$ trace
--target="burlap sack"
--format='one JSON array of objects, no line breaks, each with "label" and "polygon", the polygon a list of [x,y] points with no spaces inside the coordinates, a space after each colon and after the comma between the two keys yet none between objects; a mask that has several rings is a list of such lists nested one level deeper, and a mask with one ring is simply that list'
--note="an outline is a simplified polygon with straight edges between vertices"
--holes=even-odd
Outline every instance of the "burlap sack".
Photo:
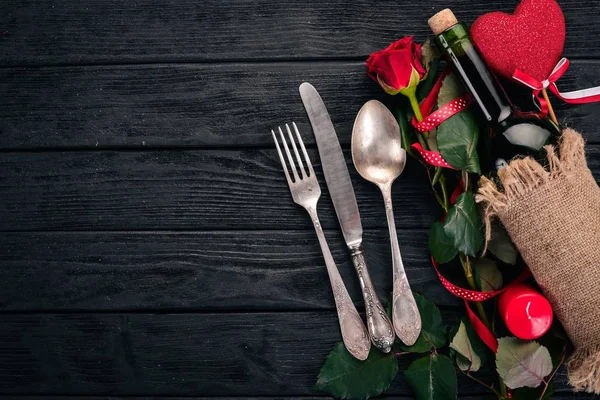
[{"label": "burlap sack", "polygon": [[490,219],[495,216],[501,220],[541,288],[553,307],[556,316],[562,324],[576,349],[568,362],[568,371],[570,383],[576,391],[600,392],[600,189],[587,166],[584,151],[584,141],[580,134],[570,129],[565,129],[559,147],[559,156],[552,146],[547,146],[548,165],[546,169],[531,158],[513,160],[501,173],[501,188],[486,178],[481,178],[477,201],[484,204],[484,215],[488,240]]}]

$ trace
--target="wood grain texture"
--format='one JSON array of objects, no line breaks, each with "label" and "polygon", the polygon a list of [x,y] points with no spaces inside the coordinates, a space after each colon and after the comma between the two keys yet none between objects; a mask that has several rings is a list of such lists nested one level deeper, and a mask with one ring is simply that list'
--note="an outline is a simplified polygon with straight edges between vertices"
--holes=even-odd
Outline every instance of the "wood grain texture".
[{"label": "wood grain texture", "polygon": [[[0,159],[0,195],[4,201],[0,203],[0,231],[52,230],[139,230],[312,229],[312,225],[305,211],[293,202],[275,149],[263,150],[226,150],[123,152],[70,152],[6,153]],[[392,188],[397,226],[400,230],[406,228],[428,228],[440,214],[439,207],[432,197],[424,169],[417,161],[411,160],[402,175]],[[348,168],[352,177],[364,228],[387,227],[381,194],[376,186],[362,179],[351,164],[351,156],[346,152]],[[315,149],[309,153],[314,163],[323,192],[319,206],[319,214],[325,229],[340,229],[325,186]],[[587,145],[587,153],[590,167],[600,179],[600,145]]]},{"label": "wood grain texture", "polygon": [[[355,115],[367,99],[376,98],[390,105],[392,99],[367,77],[363,62],[313,62],[309,63],[195,64],[103,66],[48,68],[7,68],[0,71],[0,149],[26,149],[87,148],[92,149],[123,148],[241,146],[272,146],[270,130],[286,122],[296,121],[308,145],[315,141],[298,93],[299,83],[309,80],[320,91],[343,143],[349,143]],[[569,106],[555,100],[556,111],[561,121],[582,131],[591,143],[600,143],[600,104]],[[561,91],[600,85],[600,62],[577,60],[560,82]],[[512,98],[522,104],[531,106],[530,93],[511,85]]]},{"label": "wood grain texture", "polygon": [[[348,2],[344,0],[322,1],[317,0],[299,1],[238,0],[233,2],[223,2],[218,0],[166,2],[155,0],[133,2],[90,0],[83,2],[76,0],[48,3],[31,0],[4,0],[0,9],[0,61],[3,65],[99,63],[230,60],[333,58],[364,56],[405,35],[415,35],[420,41],[431,34],[426,20],[436,12],[448,6],[448,2],[443,0],[428,1],[427,6],[419,2],[373,1],[363,0]],[[565,11],[568,32],[565,54],[571,57],[585,57],[600,53],[600,45],[596,39],[600,34],[596,20],[600,7],[596,1],[563,0],[559,3]],[[452,8],[459,19],[470,24],[478,15],[495,10],[512,11],[516,2],[501,0],[478,2],[458,0],[452,2]]]},{"label": "wood grain texture", "polygon": [[[308,231],[250,231],[246,232],[160,232],[138,233],[119,232],[35,233],[0,233],[0,309],[13,311],[84,310],[119,310],[144,309],[243,310],[262,309],[285,310],[336,310],[321,252],[315,233]],[[402,230],[399,234],[404,264],[413,289],[422,293],[440,305],[460,305],[458,301],[443,289],[429,261],[426,230]],[[391,257],[387,229],[367,230],[364,236],[366,257],[375,286],[382,301],[386,302],[392,290]],[[361,309],[363,302],[356,276],[340,231],[326,231],[331,251],[352,297]]]},{"label": "wood grain texture", "polygon": [[[293,202],[276,150],[272,148],[267,150],[225,150],[118,152],[71,152],[5,153],[0,159],[0,218],[2,230],[151,230],[274,229],[278,230],[313,229],[307,212]],[[412,162],[394,187],[394,200],[399,228],[427,228],[439,213],[430,192],[424,168],[418,162]],[[346,158],[352,176],[364,227],[386,227],[383,199],[376,186],[362,179],[351,164],[351,156],[347,151]],[[324,178],[319,174],[323,195],[318,205],[323,227],[339,229],[338,223],[324,183]],[[316,150],[311,150],[310,155],[317,171],[321,171]]]},{"label": "wood grain texture", "polygon": [[[299,396],[312,394],[311,388],[315,381],[324,358],[339,339],[338,327],[335,312],[305,312],[301,313],[153,314],[86,314],[4,315],[0,321],[0,389],[5,394],[138,395],[201,396],[208,393],[214,396]],[[459,379],[459,392],[464,395],[485,393],[481,387],[461,375]],[[399,376],[388,390],[387,395],[407,395],[411,393],[404,380]],[[446,323],[456,323],[458,315],[452,312],[442,312]],[[413,358],[403,356],[399,362],[401,370],[405,369]],[[565,391],[563,372],[557,379],[558,392]],[[491,378],[484,373],[482,379]]]}]

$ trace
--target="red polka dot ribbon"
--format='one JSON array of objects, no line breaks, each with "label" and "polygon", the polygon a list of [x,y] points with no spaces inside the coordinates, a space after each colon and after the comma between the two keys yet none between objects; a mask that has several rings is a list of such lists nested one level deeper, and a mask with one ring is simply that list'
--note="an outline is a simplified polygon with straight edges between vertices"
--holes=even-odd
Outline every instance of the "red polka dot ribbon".
[{"label": "red polka dot ribbon", "polygon": [[416,129],[421,132],[427,132],[435,128],[451,117],[469,106],[473,103],[472,97],[467,94],[464,95],[446,104],[426,117],[420,122],[414,124]]},{"label": "red polka dot ribbon", "polygon": [[439,152],[424,150],[421,145],[417,142],[410,146],[418,151],[424,160],[429,164],[435,166],[443,167],[456,170],[457,169],[453,167],[445,161]]},{"label": "red polka dot ribbon", "polygon": [[[453,284],[441,274],[438,263],[431,257],[432,264],[444,288],[455,296],[460,298],[464,301],[469,319],[475,331],[485,344],[495,353],[497,350],[498,344],[495,336],[470,308],[469,301],[477,302],[481,302],[489,300],[502,293],[514,285],[523,281],[531,277],[531,272],[526,268],[515,280],[505,287],[499,290],[487,292],[477,291],[463,288]],[[464,183],[461,178],[450,199],[451,204],[455,203],[456,199],[460,193],[464,192]],[[446,218],[444,214],[442,221]]]},{"label": "red polka dot ribbon", "polygon": [[[426,132],[436,127],[457,113],[472,105],[473,99],[467,94],[459,98],[452,101],[433,112],[432,111],[437,104],[438,96],[445,77],[449,74],[450,70],[447,68],[442,73],[436,82],[428,96],[423,100],[419,106],[422,115],[426,116],[420,123],[413,116],[411,123],[421,133]],[[439,152],[424,150],[418,142],[411,146],[418,152],[428,164],[445,168],[456,169],[446,162]]]},{"label": "red polka dot ribbon", "polygon": [[487,292],[476,291],[462,288],[453,284],[444,277],[439,270],[437,262],[432,257],[431,260],[435,270],[442,284],[451,294],[464,300],[470,322],[478,335],[487,346],[495,353],[498,346],[496,337],[470,308],[468,301],[481,302],[491,299],[507,290],[512,286],[525,280],[531,276],[530,270],[526,269],[512,282],[504,288],[495,291]]}]

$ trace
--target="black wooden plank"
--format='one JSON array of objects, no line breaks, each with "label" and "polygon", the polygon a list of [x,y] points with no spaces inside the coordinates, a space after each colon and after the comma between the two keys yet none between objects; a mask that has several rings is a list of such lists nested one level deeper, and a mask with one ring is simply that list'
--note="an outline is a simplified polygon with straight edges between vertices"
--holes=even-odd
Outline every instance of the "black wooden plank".
[{"label": "black wooden plank", "polygon": [[[339,339],[339,329],[334,312],[287,313],[163,314],[83,314],[3,315],[0,321],[0,390],[2,394],[91,395],[224,396],[309,396],[325,356]],[[460,375],[459,390],[462,395],[485,394],[481,386]],[[410,390],[402,377],[397,377],[388,391],[387,395],[410,395]],[[564,369],[557,377],[557,392],[568,392]],[[448,325],[457,322],[460,315],[453,311],[443,311],[443,318]],[[402,372],[415,357],[402,355],[399,363]],[[485,372],[480,377],[486,381],[491,379]]]},{"label": "black wooden plank", "polygon": [[[342,141],[349,144],[353,121],[362,104],[372,97],[389,103],[391,98],[366,76],[364,62],[328,62],[324,63],[290,63],[220,64],[194,65],[190,64],[0,69],[0,149],[63,148],[159,147],[212,146],[272,146],[270,130],[285,122],[296,121],[309,144],[315,142],[298,94],[298,86],[303,80],[311,81],[322,94]],[[562,121],[581,130],[592,143],[600,143],[600,104],[566,106],[555,101],[558,115]],[[581,88],[599,84],[600,62],[578,60],[559,83],[562,89]],[[530,99],[530,94],[522,92],[513,92],[516,97]]]},{"label": "black wooden plank", "polygon": [[[183,397],[173,396],[164,397],[158,396],[145,397],[141,396],[76,396],[81,400],[165,400],[236,400],[240,399],[249,400],[273,400],[273,397],[240,396],[232,397],[193,397],[187,396]],[[65,396],[43,395],[14,395],[8,396],[0,395],[0,399],[33,400],[64,400]],[[276,396],[276,400],[316,400],[333,399],[333,397],[317,394],[316,392],[314,396]],[[462,396],[458,397],[463,400],[481,400],[496,399],[495,396],[482,394],[482,395]],[[384,395],[376,397],[379,400],[399,400],[414,399],[414,396],[389,396]],[[554,399],[562,400],[560,399],[573,398],[569,396],[560,395],[552,397]],[[576,398],[584,400],[587,398],[581,397]]]},{"label": "black wooden plank", "polygon": [[[0,159],[1,195],[0,218],[2,230],[125,230],[138,229],[153,230],[186,229],[191,230],[220,229],[271,229],[284,230],[302,228],[313,229],[306,211],[295,204],[291,197],[276,150],[272,148],[267,150],[212,150],[190,151],[6,153]],[[430,192],[424,170],[418,162],[412,162],[394,187],[398,228],[428,227],[438,212]],[[351,164],[350,154],[346,153],[365,227],[386,227],[383,200],[376,186],[363,180]],[[338,223],[324,185],[324,178],[319,174],[323,194],[319,209],[323,227],[338,229]],[[317,170],[321,171],[315,149],[310,154]]]},{"label": "black wooden plank", "polygon": [[[226,150],[127,152],[73,152],[5,153],[0,159],[0,211],[1,231],[42,230],[149,230],[276,229],[312,229],[312,225],[305,211],[293,203],[275,149],[263,150]],[[424,169],[417,161],[411,159],[403,174],[394,185],[393,194],[398,228],[428,228],[441,212],[432,197]],[[346,152],[346,160],[352,177],[364,228],[386,227],[381,195],[376,186],[362,179],[351,164],[351,156]],[[310,150],[323,191],[319,212],[324,227],[338,229],[338,222],[329,199],[315,151]],[[591,169],[600,179],[600,145],[588,145],[587,150]]]},{"label": "black wooden plank", "polygon": [[[353,1],[337,0],[324,2],[319,0],[297,1],[240,0],[224,2],[218,0],[163,2],[156,0],[132,2],[93,0],[84,1],[70,0],[50,4],[33,0],[4,0],[0,7],[0,62],[5,65],[80,63],[103,63],[264,59],[334,58],[364,56],[405,35],[416,35],[420,41],[430,34],[426,20],[436,12],[448,6],[448,1],[406,2],[401,4],[392,0],[373,2],[367,0]],[[595,18],[600,12],[597,1],[563,0],[559,2],[565,11],[568,30],[565,54],[572,57],[600,55],[600,45],[596,39],[600,34]],[[498,0],[479,2],[456,0],[451,5],[458,17],[469,24],[482,13],[498,10],[512,11],[517,2]]]},{"label": "black wooden plank", "polygon": [[[116,310],[149,309],[240,310],[244,309],[335,310],[328,279],[316,235],[310,231],[250,231],[246,232],[171,232],[129,233],[125,232],[27,233],[0,233],[0,309],[13,311],[54,310]],[[426,230],[401,230],[399,235],[405,267],[413,289],[423,293],[440,305],[458,305],[458,301],[443,289],[429,261]],[[367,259],[373,280],[382,300],[386,301],[391,291],[391,258],[387,229],[367,230],[364,237]],[[336,230],[326,232],[331,250],[352,297],[360,308],[363,303],[356,277],[340,233]]]},{"label": "black wooden plank", "polygon": [[[335,312],[306,313],[203,314],[86,314],[4,315],[0,321],[0,391],[4,394],[143,395],[196,396],[294,396],[309,395],[325,357],[340,337]],[[460,377],[461,394],[480,394],[486,391],[466,378]],[[403,379],[397,378],[387,394],[407,395],[411,392]],[[452,312],[443,312],[447,323],[455,323],[459,316]],[[400,368],[405,369],[413,358],[401,357]]]}]

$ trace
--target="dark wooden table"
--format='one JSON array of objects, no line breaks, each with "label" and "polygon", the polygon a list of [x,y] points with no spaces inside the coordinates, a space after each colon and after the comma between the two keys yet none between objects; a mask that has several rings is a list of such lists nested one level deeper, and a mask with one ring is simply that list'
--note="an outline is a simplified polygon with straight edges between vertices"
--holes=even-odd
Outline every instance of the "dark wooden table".
[{"label": "dark wooden table", "polygon": [[[323,359],[340,337],[334,306],[320,250],[306,213],[292,202],[269,132],[273,127],[294,119],[308,141],[311,155],[316,156],[314,140],[296,88],[304,80],[312,82],[323,95],[346,151],[354,116],[366,99],[386,97],[365,75],[365,56],[404,35],[413,34],[421,41],[429,34],[426,18],[448,4],[468,24],[485,11],[512,9],[517,1],[387,1],[305,0],[159,1],[73,0],[51,1],[2,0],[0,7],[0,395],[13,398],[166,396],[303,399],[322,396],[311,391]],[[447,322],[457,321],[461,305],[442,289],[428,261],[427,229],[438,213],[421,167],[412,162],[394,188],[398,234],[412,287],[439,303]],[[573,65],[560,84],[568,89],[600,84],[600,6],[596,1],[561,0],[569,30],[565,52]],[[365,230],[365,247],[380,296],[386,300],[391,288],[390,252],[382,202],[376,187],[363,181],[350,166]],[[600,105],[570,107],[556,103],[559,118],[586,134],[590,167],[600,179]],[[319,210],[332,251],[354,299],[361,306],[359,291],[326,189]],[[484,389],[461,378],[460,395],[468,399],[483,399]],[[409,386],[399,377],[387,393],[396,398],[411,398]],[[562,371],[555,399],[572,398]]]}]

